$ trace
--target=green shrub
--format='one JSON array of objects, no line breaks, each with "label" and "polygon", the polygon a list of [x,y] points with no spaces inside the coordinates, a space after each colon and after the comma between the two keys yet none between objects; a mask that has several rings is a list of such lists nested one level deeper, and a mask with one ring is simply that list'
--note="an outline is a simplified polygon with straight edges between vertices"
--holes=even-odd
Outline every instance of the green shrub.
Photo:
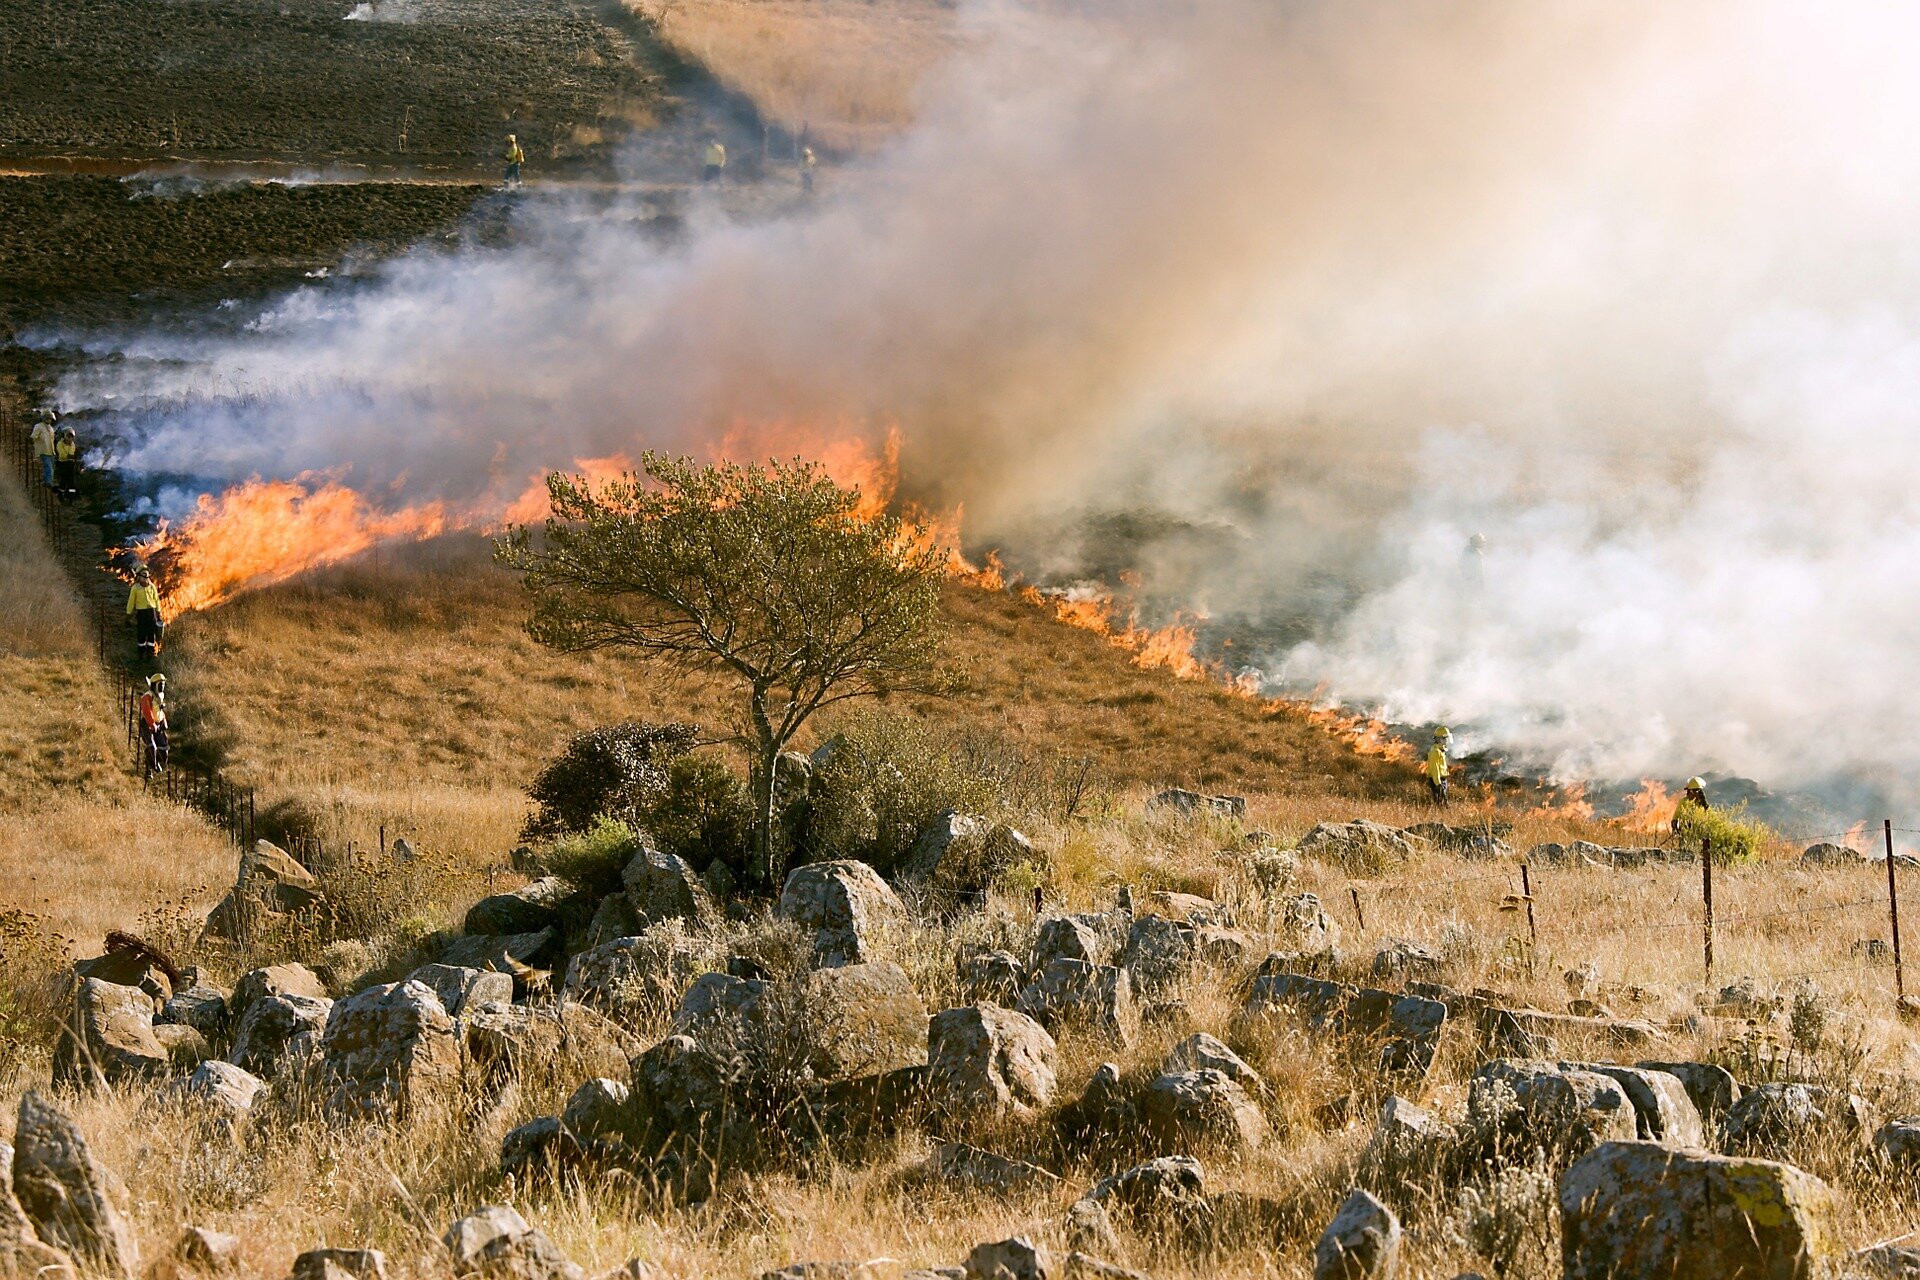
[{"label": "green shrub", "polygon": [[968,766],[968,756],[959,743],[912,718],[872,712],[855,720],[838,738],[815,770],[802,851],[806,859],[857,858],[885,871],[894,866],[934,816],[948,809],[985,813],[999,809],[1000,793],[994,779]]},{"label": "green shrub", "polygon": [[668,785],[668,764],[693,746],[698,727],[689,724],[634,721],[593,729],[573,736],[561,753],[541,770],[527,792],[537,806],[522,832],[529,839],[586,831],[602,815],[635,822],[645,806],[659,798]]},{"label": "green shrub", "polygon": [[570,881],[588,894],[600,896],[621,891],[623,870],[640,848],[642,836],[628,823],[603,815],[592,823],[588,830],[561,838],[546,853],[543,862],[548,873]]},{"label": "green shrub", "polygon": [[743,866],[751,828],[752,801],[744,781],[722,760],[710,755],[689,754],[676,757],[669,763],[664,788],[642,805],[639,816],[642,827],[659,849],[680,856],[697,869],[703,869],[717,858],[735,868]]},{"label": "green shrub", "polygon": [[1704,839],[1717,865],[1728,865],[1746,862],[1754,858],[1765,843],[1773,839],[1773,832],[1761,822],[1745,818],[1745,804],[1729,809],[1707,809],[1683,800],[1675,811],[1679,825],[1677,837],[1685,848],[1697,848]]}]

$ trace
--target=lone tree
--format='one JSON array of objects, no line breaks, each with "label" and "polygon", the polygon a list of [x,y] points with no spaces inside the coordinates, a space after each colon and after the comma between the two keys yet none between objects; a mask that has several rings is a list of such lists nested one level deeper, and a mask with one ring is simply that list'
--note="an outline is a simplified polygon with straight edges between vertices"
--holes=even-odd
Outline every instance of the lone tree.
[{"label": "lone tree", "polygon": [[583,478],[553,472],[546,478],[551,511],[539,538],[526,526],[512,526],[496,547],[499,560],[520,573],[536,600],[528,631],[537,641],[565,652],[624,647],[688,667],[731,673],[746,690],[754,815],[748,884],[764,890],[778,887],[785,871],[775,837],[775,781],[779,756],[811,714],[834,702],[898,691],[933,692],[944,683],[933,667],[944,637],[937,607],[948,551],[918,537],[897,517],[861,513],[859,492],[843,488],[810,461],[707,465],[648,452],[640,474],[595,486]]}]

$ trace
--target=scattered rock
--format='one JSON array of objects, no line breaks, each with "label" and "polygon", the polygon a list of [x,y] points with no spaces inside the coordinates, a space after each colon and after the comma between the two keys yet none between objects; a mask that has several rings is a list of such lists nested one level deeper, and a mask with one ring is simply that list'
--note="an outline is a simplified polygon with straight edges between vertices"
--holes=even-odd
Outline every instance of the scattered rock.
[{"label": "scattered rock", "polygon": [[1189,978],[1198,958],[1197,930],[1192,924],[1156,915],[1146,915],[1134,921],[1118,962],[1129,974],[1135,991],[1144,994],[1164,993],[1175,989]]},{"label": "scattered rock", "polygon": [[13,1147],[0,1141],[0,1275],[32,1276],[39,1280],[75,1280],[76,1269],[71,1258],[63,1251],[41,1241],[13,1192],[10,1169],[13,1163]]},{"label": "scattered rock", "polygon": [[449,1016],[458,1017],[468,1008],[488,1003],[511,1003],[513,996],[513,981],[511,976],[502,972],[438,964],[430,964],[414,971],[405,981],[419,983],[432,990]]},{"label": "scattered rock", "polygon": [[1205,1187],[1205,1172],[1199,1161],[1187,1156],[1163,1156],[1099,1180],[1085,1198],[1111,1214],[1145,1230],[1183,1229],[1205,1220],[1210,1212]]},{"label": "scattered rock", "polygon": [[224,1061],[211,1060],[200,1063],[187,1078],[174,1082],[167,1095],[205,1109],[213,1118],[236,1125],[248,1116],[266,1082],[239,1067]]},{"label": "scattered rock", "polygon": [[1118,1065],[1104,1062],[1096,1069],[1080,1097],[1061,1109],[1055,1117],[1055,1131],[1061,1141],[1072,1148],[1095,1142],[1124,1131],[1132,1126],[1132,1110],[1123,1088]]},{"label": "scattered rock", "polygon": [[1109,937],[1102,917],[1090,914],[1045,917],[1039,924],[1033,951],[1033,970],[1042,970],[1056,959],[1071,959],[1090,964],[1106,964],[1113,958],[1115,947],[1113,940]]},{"label": "scattered rock", "polygon": [[1064,1272],[1065,1280],[1150,1280],[1147,1276],[1143,1273],[1103,1261],[1084,1252],[1070,1252],[1065,1261]]},{"label": "scattered rock", "polygon": [[1708,1146],[1707,1130],[1700,1113],[1678,1077],[1665,1071],[1604,1064],[1560,1063],[1562,1069],[1591,1071],[1612,1079],[1623,1089],[1635,1111],[1637,1137],[1687,1149]]},{"label": "scattered rock", "polygon": [[1162,1075],[1150,1083],[1139,1104],[1146,1130],[1163,1149],[1239,1154],[1257,1149],[1265,1141],[1268,1127],[1264,1115],[1244,1088],[1221,1070],[1206,1068]]},{"label": "scattered rock", "polygon": [[1148,812],[1163,811],[1187,816],[1198,814],[1220,817],[1238,818],[1245,814],[1246,800],[1238,796],[1210,796],[1179,788],[1169,788],[1151,797],[1146,804]]},{"label": "scattered rock", "polygon": [[582,1139],[618,1136],[624,1122],[630,1091],[626,1084],[606,1077],[595,1077],[578,1086],[569,1097],[561,1116],[561,1122],[569,1132]]},{"label": "scattered rock", "polygon": [[1801,856],[1801,862],[1807,866],[1843,867],[1864,865],[1866,858],[1851,848],[1827,842],[1810,845]]},{"label": "scattered rock", "polygon": [[262,839],[241,855],[235,886],[208,916],[207,933],[218,938],[240,938],[247,934],[256,920],[307,911],[322,906],[323,899],[314,876],[287,852]]},{"label": "scattered rock", "polygon": [[258,1000],[271,996],[298,996],[311,999],[329,999],[325,984],[313,970],[302,964],[288,963],[255,969],[242,976],[235,985],[228,1008],[234,1017],[243,1017]]},{"label": "scattered rock", "polygon": [[1251,985],[1242,1015],[1254,1026],[1283,1013],[1297,1018],[1313,1029],[1379,1045],[1379,1066],[1385,1072],[1423,1077],[1432,1064],[1447,1017],[1446,1004],[1417,994],[1399,994],[1290,973],[1272,972],[1265,965]]},{"label": "scattered rock", "polygon": [[967,1280],[1057,1280],[1059,1273],[1054,1270],[1051,1256],[1045,1248],[1022,1237],[1014,1237],[1000,1242],[979,1244],[969,1254],[964,1266]]},{"label": "scattered rock", "polygon": [[1879,1124],[1869,1103],[1855,1095],[1821,1086],[1798,1083],[1766,1083],[1748,1089],[1726,1114],[1722,1123],[1722,1137],[1728,1150],[1739,1153],[1769,1156],[1785,1155],[1807,1138],[1822,1137],[1855,1147],[1866,1147]]},{"label": "scattered rock", "polygon": [[117,985],[139,988],[157,1007],[171,997],[178,984],[179,971],[151,945],[132,935],[115,931],[107,933],[104,955],[76,962],[71,969],[76,979],[93,978]]},{"label": "scattered rock", "polygon": [[1389,1280],[1396,1272],[1402,1236],[1400,1223],[1391,1210],[1364,1190],[1353,1188],[1318,1241],[1315,1253],[1314,1280]]},{"label": "scattered rock", "polygon": [[1089,1198],[1082,1198],[1070,1206],[1065,1220],[1063,1233],[1070,1248],[1077,1250],[1095,1250],[1109,1254],[1119,1251],[1121,1244],[1109,1214],[1102,1204]]},{"label": "scattered rock", "polygon": [[322,1081],[334,1090],[330,1104],[349,1110],[411,1111],[449,1099],[457,1087],[461,1064],[461,1045],[453,1022],[431,989],[415,981],[374,986],[334,1004],[320,1042]]},{"label": "scattered rock", "polygon": [[1029,980],[1028,968],[1012,953],[1003,949],[975,954],[957,962],[958,979],[962,997],[970,1003],[993,1003],[1005,1006],[1012,1006]]},{"label": "scattered rock", "polygon": [[1657,1028],[1644,1021],[1582,1016],[1523,1008],[1509,1008],[1489,1005],[1478,1012],[1478,1025],[1491,1051],[1517,1057],[1556,1056],[1567,1046],[1585,1043],[1601,1043],[1620,1048],[1646,1048],[1662,1039]]},{"label": "scattered rock", "polygon": [[1433,848],[1469,859],[1490,859],[1508,856],[1512,851],[1503,839],[1512,832],[1511,823],[1501,822],[1475,827],[1451,826],[1436,822],[1425,822],[1405,828],[1407,836],[1423,840]]},{"label": "scattered rock", "polygon": [[905,921],[907,912],[898,897],[872,867],[860,861],[840,860],[805,865],[794,869],[785,882],[776,913],[779,918],[792,921],[813,934],[814,965],[834,967],[864,963],[875,958],[874,943],[881,930]]},{"label": "scattered rock", "polygon": [[160,1014],[155,1018],[156,1024],[188,1026],[199,1032],[211,1043],[224,1040],[230,1028],[229,1004],[225,994],[213,987],[196,985],[177,992],[165,1001]]},{"label": "scattered rock", "polygon": [[1920,1165],[1920,1118],[1896,1118],[1882,1125],[1874,1134],[1872,1144],[1876,1152],[1894,1166],[1910,1168]]},{"label": "scattered rock", "polygon": [[272,1078],[288,1063],[300,1067],[313,1059],[333,1005],[331,1000],[294,994],[264,996],[249,1003],[239,1023],[229,1061],[260,1077]]},{"label": "scattered rock", "polygon": [[683,858],[644,846],[625,867],[622,876],[627,898],[638,920],[644,925],[680,918],[699,925],[714,920],[718,914],[705,883]]},{"label": "scattered rock", "polygon": [[1788,1165],[1675,1149],[1638,1141],[1605,1142],[1573,1164],[1560,1181],[1559,1198],[1563,1228],[1563,1264],[1566,1280],[1652,1280],[1683,1276],[1803,1277],[1834,1250],[1833,1197],[1823,1182]]},{"label": "scattered rock", "polygon": [[137,987],[120,985],[89,976],[76,980],[67,1024],[61,1028],[53,1059],[53,1079],[58,1083],[87,1086],[95,1082],[114,1083],[164,1074],[171,1063],[168,1051],[153,1034],[153,999]]},{"label": "scattered rock", "polygon": [[938,1179],[975,1189],[1003,1194],[1019,1194],[1053,1189],[1061,1182],[1057,1176],[1039,1166],[964,1144],[949,1142],[937,1146],[930,1164],[930,1173]]},{"label": "scattered rock", "polygon": [[674,1034],[689,1035],[699,1039],[727,1028],[741,1026],[750,1018],[771,986],[766,980],[742,978],[722,973],[707,973],[695,979],[682,998],[672,1024]]},{"label": "scattered rock", "polygon": [[469,935],[506,935],[530,933],[558,925],[561,906],[578,891],[573,884],[557,877],[545,876],[517,889],[482,898],[466,912],[462,930]]},{"label": "scattered rock", "polygon": [[545,988],[550,968],[560,958],[560,935],[557,929],[545,928],[534,932],[506,935],[468,935],[451,939],[441,947],[437,960],[444,965],[505,973],[512,977],[516,999]]},{"label": "scattered rock", "polygon": [[1208,1033],[1199,1032],[1189,1036],[1174,1046],[1162,1063],[1161,1070],[1163,1074],[1206,1069],[1220,1071],[1252,1094],[1264,1093],[1265,1084],[1257,1072],[1222,1042]]},{"label": "scattered rock", "polygon": [[927,1032],[928,1092],[935,1103],[958,1121],[993,1120],[1027,1116],[1050,1104],[1055,1087],[1055,1041],[1040,1024],[1022,1013],[989,1004],[948,1009],[930,1019]]},{"label": "scattered rock", "polygon": [[1275,904],[1273,934],[1283,952],[1310,955],[1329,953],[1336,947],[1340,936],[1338,927],[1327,914],[1319,898],[1311,893],[1303,893],[1279,899]]},{"label": "scattered rock", "polygon": [[1130,978],[1125,969],[1064,958],[1050,962],[1019,996],[1018,1009],[1054,1031],[1069,1026],[1087,1027],[1122,1045],[1130,1043],[1137,1023]]},{"label": "scattered rock", "polygon": [[1314,826],[1299,842],[1297,848],[1299,854],[1333,864],[1353,873],[1369,873],[1410,860],[1417,851],[1415,842],[1401,830],[1366,820],[1359,820],[1347,823],[1325,823]]},{"label": "scattered rock", "polygon": [[935,816],[919,834],[900,865],[899,873],[905,880],[925,882],[933,879],[951,848],[984,837],[991,827],[989,820],[982,816],[947,810]]},{"label": "scattered rock", "polygon": [[474,1273],[486,1280],[584,1280],[584,1271],[572,1261],[539,1229],[530,1228],[524,1231],[504,1233],[495,1236],[480,1247],[475,1257]]},{"label": "scattered rock", "polygon": [[176,1241],[172,1257],[186,1269],[208,1274],[219,1274],[238,1271],[240,1237],[200,1227],[188,1226]]},{"label": "scattered rock", "polygon": [[129,1278],[138,1266],[133,1237],[120,1203],[125,1191],[115,1178],[95,1160],[82,1134],[70,1119],[36,1090],[29,1089],[19,1102],[10,1172],[13,1192],[37,1239],[69,1255],[84,1268],[103,1276]]},{"label": "scattered rock", "polygon": [[480,1250],[497,1238],[522,1235],[531,1228],[516,1210],[507,1205],[485,1206],[454,1222],[441,1238],[451,1258],[453,1274],[458,1278],[476,1271]]},{"label": "scattered rock", "polygon": [[1679,1079],[1702,1117],[1709,1122],[1714,1122],[1724,1115],[1742,1095],[1741,1086],[1725,1068],[1707,1063],[1646,1060],[1635,1064],[1642,1069],[1665,1072]]},{"label": "scattered rock", "polygon": [[1382,1107],[1380,1117],[1367,1151],[1367,1165],[1378,1170],[1427,1170],[1437,1166],[1448,1148],[1456,1142],[1458,1135],[1454,1127],[1425,1109],[1397,1095],[1390,1095]]},{"label": "scattered rock", "polygon": [[1584,1153],[1603,1142],[1636,1138],[1638,1118],[1622,1087],[1607,1077],[1584,1071],[1564,1071],[1551,1062],[1497,1059],[1482,1066],[1469,1081],[1469,1115],[1483,1142],[1502,1148],[1536,1149],[1576,1155]]},{"label": "scattered rock", "polygon": [[380,1250],[321,1248],[307,1251],[297,1256],[292,1266],[290,1280],[341,1280],[344,1276],[357,1280],[387,1280],[385,1256]]},{"label": "scattered rock", "polygon": [[809,1062],[817,1079],[828,1082],[876,1075],[906,1067],[926,1065],[928,1048],[928,1014],[904,971],[890,962],[873,962],[813,971],[804,978],[801,996],[805,1012]]},{"label": "scattered rock", "polygon": [[624,892],[607,895],[601,900],[580,943],[582,949],[593,949],[620,938],[635,936],[642,932],[643,925]]},{"label": "scattered rock", "polygon": [[529,1064],[538,1064],[539,1070],[561,1072],[562,1078],[602,1076],[617,1078],[626,1074],[628,1061],[640,1052],[640,1045],[632,1036],[592,1009],[571,1001],[538,1009],[523,1005],[487,1004],[468,1011],[459,1024],[468,1058],[495,1088],[524,1075]]},{"label": "scattered rock", "polygon": [[1371,968],[1372,976],[1379,981],[1398,979],[1428,979],[1437,978],[1444,966],[1444,959],[1437,951],[1413,941],[1399,938],[1390,938],[1375,955]]}]

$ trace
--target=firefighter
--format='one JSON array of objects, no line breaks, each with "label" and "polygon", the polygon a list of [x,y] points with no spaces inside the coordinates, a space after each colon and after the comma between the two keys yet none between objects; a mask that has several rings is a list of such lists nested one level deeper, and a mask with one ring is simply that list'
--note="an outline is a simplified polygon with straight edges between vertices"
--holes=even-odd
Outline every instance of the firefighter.
[{"label": "firefighter", "polygon": [[55,436],[54,453],[55,488],[63,502],[71,502],[78,494],[79,464],[79,452],[76,435],[72,427],[60,427]]},{"label": "firefighter", "polygon": [[720,178],[727,164],[727,153],[720,141],[716,138],[710,140],[705,150],[703,176],[703,182],[713,182]]},{"label": "firefighter", "polygon": [[149,777],[166,772],[169,752],[168,729],[165,702],[165,675],[157,673],[148,677],[138,700],[138,714],[145,750],[145,773]]},{"label": "firefighter", "polygon": [[1448,804],[1448,779],[1450,768],[1448,756],[1451,735],[1449,727],[1441,726],[1435,730],[1432,746],[1426,756],[1422,772],[1427,781],[1432,799],[1437,806],[1444,807]]},{"label": "firefighter", "polygon": [[817,155],[809,145],[801,148],[800,167],[800,173],[803,192],[810,194],[814,191],[814,173],[817,163]]},{"label": "firefighter", "polygon": [[164,625],[160,612],[159,597],[147,567],[143,565],[135,569],[133,579],[126,606],[126,612],[134,624],[136,645],[142,655],[150,659],[156,657],[161,649]]},{"label": "firefighter", "polygon": [[505,156],[505,182],[508,189],[517,189],[521,183],[521,167],[525,159],[525,154],[514,134],[508,134]]},{"label": "firefighter", "polygon": [[1674,835],[1680,834],[1689,805],[1704,812],[1711,808],[1705,789],[1704,780],[1697,775],[1687,780],[1683,794],[1676,806],[1670,829]]},{"label": "firefighter", "polygon": [[43,486],[50,489],[56,488],[55,465],[56,451],[55,414],[50,409],[39,417],[32,428],[30,438],[33,452],[39,462]]}]

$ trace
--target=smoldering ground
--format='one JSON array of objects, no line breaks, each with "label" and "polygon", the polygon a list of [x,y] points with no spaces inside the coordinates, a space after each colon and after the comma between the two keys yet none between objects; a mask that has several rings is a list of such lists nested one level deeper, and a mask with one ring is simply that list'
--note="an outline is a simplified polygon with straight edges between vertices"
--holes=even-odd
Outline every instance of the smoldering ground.
[{"label": "smoldering ground", "polygon": [[1272,685],[1366,704],[1399,721],[1449,720],[1560,777],[1736,771],[1782,788],[1850,777],[1904,793],[1920,758],[1920,696],[1904,676],[1920,635],[1910,576],[1920,548],[1920,292],[1910,222],[1920,184],[1917,15],[1879,5],[1747,2],[1403,5],[1129,0],[1096,6],[984,3],[962,7],[960,50],[926,87],[920,124],[874,159],[827,173],[817,201],[748,221],[696,193],[673,246],[635,232],[635,209],[530,197],[512,250],[412,254],[368,284],[310,288],[279,301],[241,338],[136,337],[61,389],[69,407],[113,404],[129,468],[233,480],[330,470],[386,506],[433,500],[497,512],[541,469],[653,447],[709,453],[723,441],[901,431],[906,489],[921,501],[964,504],[969,544],[1001,546],[1029,574],[1074,573],[1121,553],[1154,601],[1205,611],[1269,642],[1255,662]]}]

